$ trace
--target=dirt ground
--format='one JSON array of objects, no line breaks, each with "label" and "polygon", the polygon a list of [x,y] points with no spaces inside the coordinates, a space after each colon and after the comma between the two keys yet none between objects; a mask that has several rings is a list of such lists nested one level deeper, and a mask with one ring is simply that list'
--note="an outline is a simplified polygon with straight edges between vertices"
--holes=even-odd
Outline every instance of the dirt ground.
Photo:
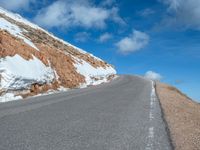
[{"label": "dirt ground", "polygon": [[156,85],[156,89],[158,97],[160,100],[161,106],[163,111],[164,117],[167,123],[172,141],[173,147],[174,145],[175,150],[200,150],[200,104],[193,101],[184,94],[182,93],[177,89],[168,85],[161,83],[157,83]]}]

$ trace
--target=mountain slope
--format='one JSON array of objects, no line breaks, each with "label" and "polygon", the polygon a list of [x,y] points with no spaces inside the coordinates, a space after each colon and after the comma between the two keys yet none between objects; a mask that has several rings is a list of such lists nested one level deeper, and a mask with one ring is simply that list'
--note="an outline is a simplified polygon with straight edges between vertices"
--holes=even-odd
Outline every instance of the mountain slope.
[{"label": "mountain slope", "polygon": [[0,79],[0,92],[1,96],[0,101],[6,101],[17,98],[14,96],[20,96],[24,97],[45,92],[51,89],[58,90],[62,88],[75,88],[84,87],[91,85],[99,84],[113,78],[116,73],[115,69],[113,67],[102,60],[60,39],[54,36],[38,26],[24,19],[20,16],[7,11],[0,7]]}]

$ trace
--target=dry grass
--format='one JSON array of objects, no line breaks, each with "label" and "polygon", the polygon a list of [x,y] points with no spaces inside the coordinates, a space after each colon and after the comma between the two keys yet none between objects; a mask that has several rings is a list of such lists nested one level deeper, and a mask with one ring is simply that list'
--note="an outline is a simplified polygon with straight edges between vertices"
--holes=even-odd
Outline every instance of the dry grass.
[{"label": "dry grass", "polygon": [[177,89],[173,87],[161,83],[157,83],[156,86],[158,96],[163,110],[164,116],[167,122],[172,140],[174,146],[176,150],[200,150],[200,104],[197,103],[193,101],[184,94]]}]

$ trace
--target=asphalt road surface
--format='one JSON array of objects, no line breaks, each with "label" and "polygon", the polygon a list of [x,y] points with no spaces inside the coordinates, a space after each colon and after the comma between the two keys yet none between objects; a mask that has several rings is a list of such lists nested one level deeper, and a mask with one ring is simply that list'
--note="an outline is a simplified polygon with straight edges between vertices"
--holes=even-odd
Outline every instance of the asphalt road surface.
[{"label": "asphalt road surface", "polygon": [[0,150],[168,150],[172,149],[167,133],[165,124],[162,117],[158,99],[152,95],[152,82],[136,76],[120,76],[120,77],[109,83],[83,89],[78,89],[51,95],[32,98],[8,103],[0,104]]}]

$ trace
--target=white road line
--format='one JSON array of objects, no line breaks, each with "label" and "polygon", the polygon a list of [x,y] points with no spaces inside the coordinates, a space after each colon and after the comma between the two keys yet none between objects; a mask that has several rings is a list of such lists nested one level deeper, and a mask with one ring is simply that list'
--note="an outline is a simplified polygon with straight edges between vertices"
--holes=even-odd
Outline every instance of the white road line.
[{"label": "white road line", "polygon": [[150,110],[149,117],[149,118],[151,122],[154,118],[153,112],[151,111]]},{"label": "white road line", "polygon": [[[150,125],[152,121],[154,119],[154,115],[153,112],[155,104],[156,96],[154,85],[154,83],[152,80],[152,88],[150,102],[150,108],[149,115]],[[153,150],[154,148],[153,149],[154,134],[155,134],[154,127],[150,126],[148,130],[147,144],[145,149],[148,150]]]},{"label": "white road line", "polygon": [[149,136],[150,138],[154,138],[154,127],[150,127],[149,130]]}]

